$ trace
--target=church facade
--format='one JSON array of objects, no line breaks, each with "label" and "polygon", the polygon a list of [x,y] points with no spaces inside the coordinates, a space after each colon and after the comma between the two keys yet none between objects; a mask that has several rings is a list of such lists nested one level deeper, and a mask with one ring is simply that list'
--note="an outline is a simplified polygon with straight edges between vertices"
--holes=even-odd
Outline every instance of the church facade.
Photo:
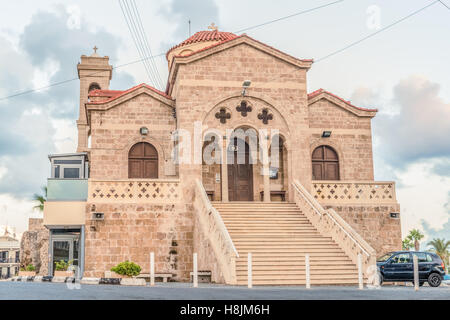
[{"label": "church facade", "polygon": [[[244,281],[240,265],[251,251],[255,260],[281,271],[280,281],[260,283],[294,284],[301,280],[276,262],[297,255],[301,261],[306,253],[320,257],[318,265],[335,265],[342,255],[353,269],[360,254],[366,269],[372,265],[376,255],[401,248],[400,210],[395,193],[395,182],[374,182],[371,123],[378,110],[358,107],[323,89],[307,93],[307,74],[314,60],[298,59],[245,35],[240,35],[214,30],[199,32],[167,52],[169,72],[166,91],[162,92],[146,84],[123,90],[110,90],[109,85],[114,73],[108,57],[82,56],[77,68],[80,80],[80,104],[78,126],[78,149],[75,154],[51,155],[52,175],[48,182],[48,199],[44,211],[44,224],[49,230],[49,274],[53,272],[53,264],[60,259],[70,260],[79,267],[79,274],[85,277],[101,277],[113,266],[125,260],[137,262],[147,274],[150,269],[150,252],[155,252],[156,272],[170,273],[175,281],[187,281],[193,268],[193,254],[197,253],[199,270],[211,271],[213,281],[234,284]],[[259,240],[272,237],[278,248]],[[318,282],[335,283],[325,276]],[[261,280],[266,278],[262,267]]]}]

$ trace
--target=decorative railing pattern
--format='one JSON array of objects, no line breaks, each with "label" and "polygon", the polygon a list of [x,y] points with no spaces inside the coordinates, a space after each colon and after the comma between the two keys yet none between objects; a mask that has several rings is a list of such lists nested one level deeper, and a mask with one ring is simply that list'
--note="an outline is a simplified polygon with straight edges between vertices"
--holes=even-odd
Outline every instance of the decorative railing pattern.
[{"label": "decorative railing pattern", "polygon": [[332,209],[325,210],[313,196],[296,180],[293,184],[296,203],[318,231],[325,236],[330,236],[351,259],[356,265],[358,261],[358,255],[361,253],[364,273],[366,277],[370,276],[372,271],[369,267],[376,266],[376,251],[348,224]]},{"label": "decorative railing pattern", "polygon": [[165,180],[156,179],[152,180],[89,180],[89,185],[88,189],[89,195],[89,201],[101,203],[177,203],[181,201],[182,193],[179,180]]},{"label": "decorative railing pattern", "polygon": [[196,180],[194,207],[195,214],[197,215],[200,225],[201,230],[206,238],[208,238],[210,244],[213,249],[215,256],[223,275],[226,284],[237,284],[236,271],[236,260],[239,256],[226,227],[218,211],[213,207],[208,198],[205,190],[200,180]]},{"label": "decorative railing pattern", "polygon": [[366,204],[377,203],[396,203],[396,199],[395,182],[355,181],[312,181],[312,194],[316,200],[322,203],[353,203],[362,203]]}]

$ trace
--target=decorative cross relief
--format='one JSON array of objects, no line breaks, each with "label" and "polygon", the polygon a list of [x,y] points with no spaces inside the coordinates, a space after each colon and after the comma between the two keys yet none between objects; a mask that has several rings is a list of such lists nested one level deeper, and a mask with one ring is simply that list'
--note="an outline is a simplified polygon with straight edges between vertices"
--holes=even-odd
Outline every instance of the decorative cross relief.
[{"label": "decorative cross relief", "polygon": [[218,29],[218,25],[217,27],[213,21],[209,27],[208,25],[208,29],[212,30],[213,31],[217,31]]},{"label": "decorative cross relief", "polygon": [[258,119],[263,121],[263,123],[267,125],[269,121],[269,120],[273,120],[273,114],[270,114],[268,109],[264,109],[261,111],[263,112],[258,115]]},{"label": "decorative cross relief", "polygon": [[231,119],[231,114],[228,112],[227,112],[225,108],[221,108],[220,111],[221,112],[216,113],[215,117],[218,119],[220,119],[220,122],[223,124],[225,124],[228,119]]},{"label": "decorative cross relief", "polygon": [[243,117],[247,117],[247,116],[249,112],[252,112],[252,107],[248,105],[246,101],[242,101],[240,105],[241,106],[237,106],[236,109],[239,113],[240,112]]}]

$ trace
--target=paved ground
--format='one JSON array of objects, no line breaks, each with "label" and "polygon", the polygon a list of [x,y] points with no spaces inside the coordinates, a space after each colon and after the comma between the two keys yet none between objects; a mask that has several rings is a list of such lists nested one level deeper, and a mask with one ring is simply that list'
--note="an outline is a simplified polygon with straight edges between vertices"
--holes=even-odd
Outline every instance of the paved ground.
[{"label": "paved ground", "polygon": [[416,293],[412,287],[392,286],[385,286],[379,289],[366,289],[361,291],[354,287],[314,287],[308,290],[303,287],[257,287],[252,289],[219,285],[209,285],[201,284],[198,289],[191,288],[190,284],[178,283],[158,284],[154,287],[138,287],[91,285],[81,285],[81,289],[69,290],[66,284],[5,282],[0,282],[0,300],[24,300],[55,300],[116,300],[121,299],[144,300],[286,300],[303,300],[307,299],[322,300],[334,299],[387,300],[405,299],[434,300],[450,300],[450,286],[435,288],[423,287]]}]

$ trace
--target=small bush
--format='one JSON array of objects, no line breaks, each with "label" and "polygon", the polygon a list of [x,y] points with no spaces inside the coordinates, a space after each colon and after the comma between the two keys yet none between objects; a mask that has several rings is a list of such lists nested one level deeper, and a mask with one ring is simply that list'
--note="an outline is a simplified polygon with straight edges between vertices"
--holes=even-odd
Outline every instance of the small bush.
[{"label": "small bush", "polygon": [[137,276],[139,275],[141,271],[141,267],[133,262],[126,261],[120,263],[116,266],[110,269],[112,271],[120,275],[129,276],[129,277],[133,276]]},{"label": "small bush", "polygon": [[69,267],[72,265],[72,261],[66,262],[64,260],[60,260],[60,261],[55,263],[55,270],[58,271],[68,271]]},{"label": "small bush", "polygon": [[36,269],[34,265],[30,264],[26,266],[26,271],[30,272],[34,272]]}]

